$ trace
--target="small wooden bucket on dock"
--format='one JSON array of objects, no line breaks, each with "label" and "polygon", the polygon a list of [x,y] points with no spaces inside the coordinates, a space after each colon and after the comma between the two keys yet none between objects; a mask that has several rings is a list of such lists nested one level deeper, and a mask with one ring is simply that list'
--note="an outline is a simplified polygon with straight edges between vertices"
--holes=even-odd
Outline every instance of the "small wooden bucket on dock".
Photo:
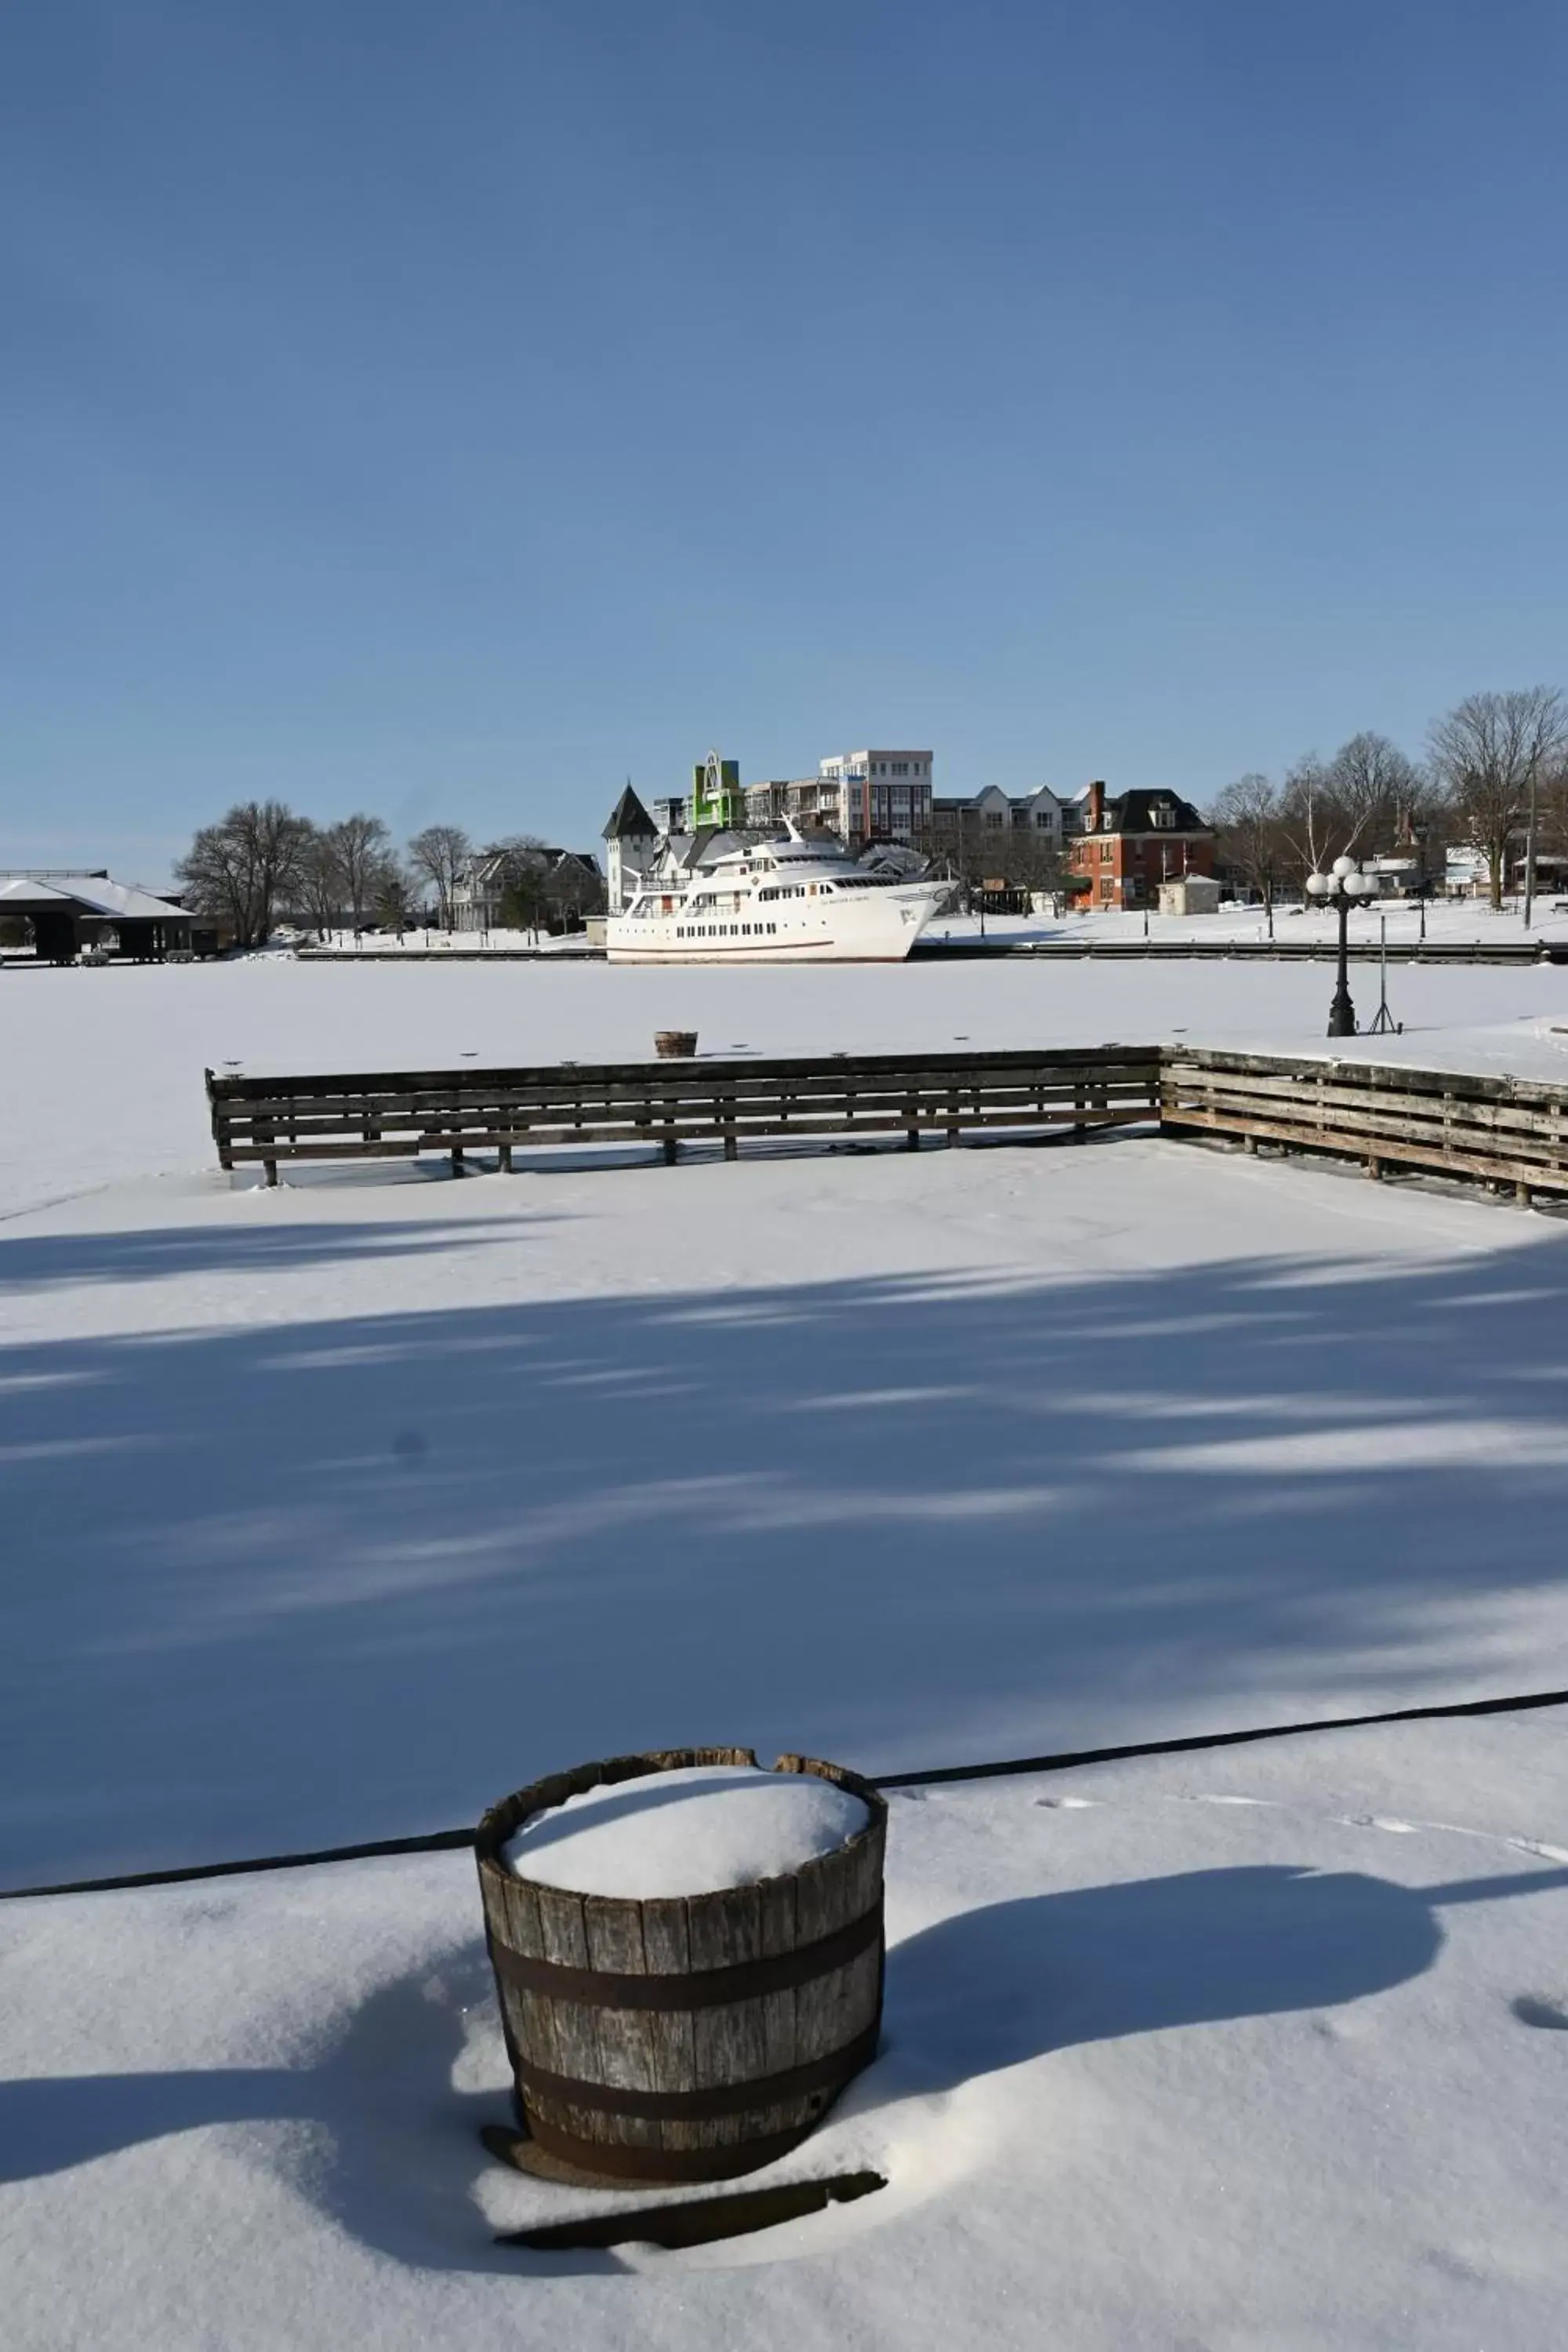
[{"label": "small wooden bucket on dock", "polygon": [[867,1821],[841,1845],[784,1874],[715,1893],[633,1900],[577,1894],[517,1875],[501,1849],[530,1817],[594,1788],[686,1768],[756,1765],[751,1749],[714,1747],[626,1756],[544,1778],[487,1811],[475,1836],[479,1881],[520,2120],[542,2160],[536,2168],[583,2180],[689,2182],[731,2178],[768,2164],[804,2140],[876,2050],[882,2002],[885,1799],[855,1775],[832,1764],[787,1754],[773,1771],[819,1776],[863,1801]]}]

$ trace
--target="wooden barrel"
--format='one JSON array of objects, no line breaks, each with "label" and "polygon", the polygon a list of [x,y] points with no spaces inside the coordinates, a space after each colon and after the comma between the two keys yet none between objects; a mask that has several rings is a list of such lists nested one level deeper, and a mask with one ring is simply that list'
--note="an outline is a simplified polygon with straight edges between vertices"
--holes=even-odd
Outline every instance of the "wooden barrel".
[{"label": "wooden barrel", "polygon": [[756,1764],[751,1749],[719,1748],[656,1752],[595,1762],[539,1780],[486,1812],[475,1837],[480,1887],[520,2121],[550,2164],[607,2180],[694,2181],[734,2177],[770,2163],[805,2137],[877,2049],[882,2000],[885,1799],[855,1775],[827,1762],[784,1755],[773,1769],[826,1778],[863,1800],[868,1819],[844,1845],[786,1874],[729,1890],[673,1899],[619,1900],[567,1892],[514,1875],[501,1849],[529,1816],[596,1786],[689,1767]]}]

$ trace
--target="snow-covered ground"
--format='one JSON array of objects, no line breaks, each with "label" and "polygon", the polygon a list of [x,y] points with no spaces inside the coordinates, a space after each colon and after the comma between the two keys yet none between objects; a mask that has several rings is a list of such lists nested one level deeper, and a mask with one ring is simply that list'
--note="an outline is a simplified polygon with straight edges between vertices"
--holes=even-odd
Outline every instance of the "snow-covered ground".
[{"label": "snow-covered ground", "polygon": [[[695,1028],[702,1051],[818,1052],[949,1045],[1149,1041],[1184,1034],[1194,1042],[1321,1053],[1332,974],[1312,965],[933,963],[890,967],[646,971],[567,958],[549,963],[315,965],[268,955],[229,964],[0,971],[0,1215],[132,1175],[200,1169],[212,1159],[201,1073],[205,1066],[342,1069],[646,1058],[658,1028]],[[1355,1044],[1352,1053],[1568,1081],[1568,968],[1392,970],[1389,1000],[1405,1034]],[[1357,968],[1352,984],[1363,1022],[1376,1010],[1377,974]]]},{"label": "snow-covered ground", "polygon": [[399,935],[369,931],[357,937],[351,931],[302,935],[300,942],[307,953],[321,952],[368,958],[416,958],[442,955],[460,957],[548,954],[568,956],[585,953],[590,944],[585,931],[556,935],[542,930],[522,930],[501,928],[482,931],[446,931],[416,928]]},{"label": "snow-covered ground", "polygon": [[[1227,904],[1208,916],[1172,917],[1137,911],[1096,908],[1026,917],[939,915],[930,929],[933,939],[1005,938],[1070,942],[1194,941],[1268,941],[1268,919],[1262,907]],[[1375,945],[1384,918],[1389,943],[1492,944],[1568,940],[1568,900],[1551,889],[1538,892],[1527,929],[1519,898],[1495,912],[1484,898],[1430,901],[1423,916],[1419,903],[1393,898],[1373,902],[1352,914],[1352,939],[1360,945]],[[331,933],[321,943],[335,951],[371,956],[543,952],[581,954],[588,944],[584,934],[551,935],[498,929],[488,932],[447,932],[416,929],[398,938],[387,933]],[[1277,907],[1273,936],[1283,944],[1331,943],[1337,937],[1337,917],[1309,902]]]},{"label": "snow-covered ground", "polygon": [[[5,1038],[11,1213],[0,1227],[0,1419],[9,1558],[0,1660],[0,1885],[383,1835],[463,1820],[531,1773],[609,1748],[738,1738],[895,1769],[1568,1680],[1566,1230],[1554,1219],[1156,1142],[786,1158],[635,1170],[553,1164],[463,1182],[399,1164],[300,1171],[277,1192],[237,1189],[211,1165],[199,1069],[226,1056],[357,1066],[631,1053],[666,1019],[722,1047],[1144,1033],[1237,1024],[1309,1023],[1322,988],[1294,971],[1046,975],[1011,967],[797,973],[311,967],[266,961],[220,969],[32,974],[5,983],[20,1019]],[[1554,972],[1413,975],[1411,1010],[1461,1004],[1542,1020]],[[1473,1033],[1431,1027],[1436,1046],[1479,1053]]]},{"label": "snow-covered ground", "polygon": [[7,2352],[291,2352],[326,2345],[573,2347],[575,2352],[768,2352],[849,2346],[1111,2352],[1362,2352],[1362,2347],[1556,2352],[1568,2283],[1559,2187],[1567,2163],[1568,1727],[1559,1714],[1300,1738],[1253,1748],[894,1796],[889,1837],[886,2051],[815,2139],[758,2180],[874,2168],[883,2191],[754,2237],[688,2252],[534,2253],[493,2243],[493,2232],[647,2200],[531,2183],[485,2158],[478,2126],[508,2117],[505,2068],[468,1856],[364,1864],[0,1909],[0,2240]]},{"label": "snow-covered ground", "polygon": [[[404,1165],[303,1171],[275,1193],[232,1184],[211,1166],[202,1066],[371,1067],[638,1055],[668,1025],[721,1052],[1189,1037],[1321,1051],[1326,975],[1289,966],[987,965],[647,973],[597,965],[310,966],[266,958],[233,966],[0,974],[0,1885],[293,1849],[458,1823],[539,1771],[637,1746],[736,1741],[893,1771],[1568,1683],[1568,1226],[1511,1207],[1153,1140],[700,1161],[668,1170],[551,1163],[464,1182]],[[889,2056],[803,2161],[879,2165],[889,2190],[752,2245],[682,2257],[526,2258],[488,2242],[547,2195],[483,2163],[472,2125],[500,2106],[470,1866],[459,1856],[0,1908],[0,2251],[7,2347],[469,2343],[1137,2346],[1554,2346],[1565,2283],[1552,2185],[1563,2166],[1564,1727],[1557,1716],[1387,1730],[896,1801]],[[1354,1050],[1554,1076],[1568,1070],[1568,970],[1401,972],[1403,1037]]]},{"label": "snow-covered ground", "polygon": [[[1173,917],[1112,909],[1067,910],[1061,916],[999,917],[939,916],[929,930],[932,939],[999,939],[1131,945],[1142,941],[1209,943],[1230,940],[1267,944],[1270,934],[1263,908],[1227,903],[1207,916]],[[1528,929],[1523,922],[1521,902],[1512,901],[1496,912],[1484,898],[1429,902],[1423,916],[1419,903],[1394,899],[1374,901],[1352,911],[1349,927],[1352,945],[1375,950],[1384,919],[1389,944],[1470,945],[1517,945],[1568,941],[1568,900],[1551,891],[1538,893]],[[1272,937],[1282,946],[1337,945],[1337,914],[1310,903],[1277,907]]]}]

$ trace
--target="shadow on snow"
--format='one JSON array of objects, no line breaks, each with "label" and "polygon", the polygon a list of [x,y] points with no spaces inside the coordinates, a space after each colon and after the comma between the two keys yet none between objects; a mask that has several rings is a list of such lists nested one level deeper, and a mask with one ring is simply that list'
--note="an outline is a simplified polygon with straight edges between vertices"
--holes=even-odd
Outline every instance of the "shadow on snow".
[{"label": "shadow on snow", "polygon": [[[1415,1890],[1362,1874],[1322,1874],[1276,1865],[1215,1869],[1009,1900],[963,1912],[908,1939],[889,1952],[885,2053],[850,2095],[860,2114],[895,2101],[888,2123],[896,2152],[898,2098],[944,2090],[1057,2051],[1149,2032],[1338,2006],[1391,1990],[1427,1970],[1442,1948],[1441,1907],[1563,1887],[1568,1871],[1532,1872]],[[483,2164],[475,2138],[480,2123],[508,2119],[506,2094],[455,2091],[453,2072],[469,2040],[463,2011],[479,2004],[491,2071],[504,2070],[483,1947],[474,1946],[370,1995],[319,2063],[310,2066],[96,2075],[0,2083],[0,2180],[39,2177],[194,2127],[283,2123],[314,2127],[300,2141],[262,2140],[252,2159],[286,2170],[310,2202],[371,2248],[415,2266],[470,2271],[616,2270],[609,2256],[542,2257],[494,2247],[472,2191]]]},{"label": "shadow on snow", "polygon": [[7,1885],[393,1835],[465,1820],[538,1771],[632,1747],[720,1741],[826,1754],[887,1772],[1568,1680],[1568,1611],[1554,1628],[1568,1502],[1568,1251],[1561,1235],[1439,1265],[1249,1259],[1048,1282],[936,1276],[702,1291],[696,1227],[691,1289],[12,1347],[0,1365],[0,1514],[11,1570],[0,1605],[0,1725],[13,1761],[0,1802],[0,1849]]},{"label": "shadow on snow", "polygon": [[427,1255],[462,1246],[518,1243],[534,1227],[555,1222],[548,1213],[531,1211],[526,1221],[514,1215],[464,1219],[448,1224],[425,1221],[277,1225],[251,1228],[228,1224],[15,1237],[0,1242],[0,1295],[89,1283],[150,1281],[193,1273],[259,1274],[373,1258]]}]

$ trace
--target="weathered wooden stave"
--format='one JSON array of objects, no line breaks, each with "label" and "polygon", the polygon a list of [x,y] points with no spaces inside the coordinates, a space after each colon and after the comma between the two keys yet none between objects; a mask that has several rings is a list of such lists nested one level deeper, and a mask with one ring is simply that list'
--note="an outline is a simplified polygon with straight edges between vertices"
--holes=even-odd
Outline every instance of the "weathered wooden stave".
[{"label": "weathered wooden stave", "polygon": [[[573,1895],[515,1876],[500,1850],[526,1817],[593,1786],[698,1764],[755,1764],[747,1748],[668,1750],[590,1764],[521,1790],[486,1814],[475,1839],[479,1873],[518,2114],[533,2140],[553,2160],[603,2179],[699,2180],[733,2177],[772,2161],[809,2134],[845,2085],[875,2053],[883,1991],[882,1875],[887,1810],[879,1793],[841,1768],[791,1755],[773,1769],[813,1772],[849,1790],[867,1804],[868,1824],[841,1848],[785,1876],[711,1895],[636,1902]],[[593,1990],[626,1993],[640,1978],[637,2006],[581,1996]]]}]

